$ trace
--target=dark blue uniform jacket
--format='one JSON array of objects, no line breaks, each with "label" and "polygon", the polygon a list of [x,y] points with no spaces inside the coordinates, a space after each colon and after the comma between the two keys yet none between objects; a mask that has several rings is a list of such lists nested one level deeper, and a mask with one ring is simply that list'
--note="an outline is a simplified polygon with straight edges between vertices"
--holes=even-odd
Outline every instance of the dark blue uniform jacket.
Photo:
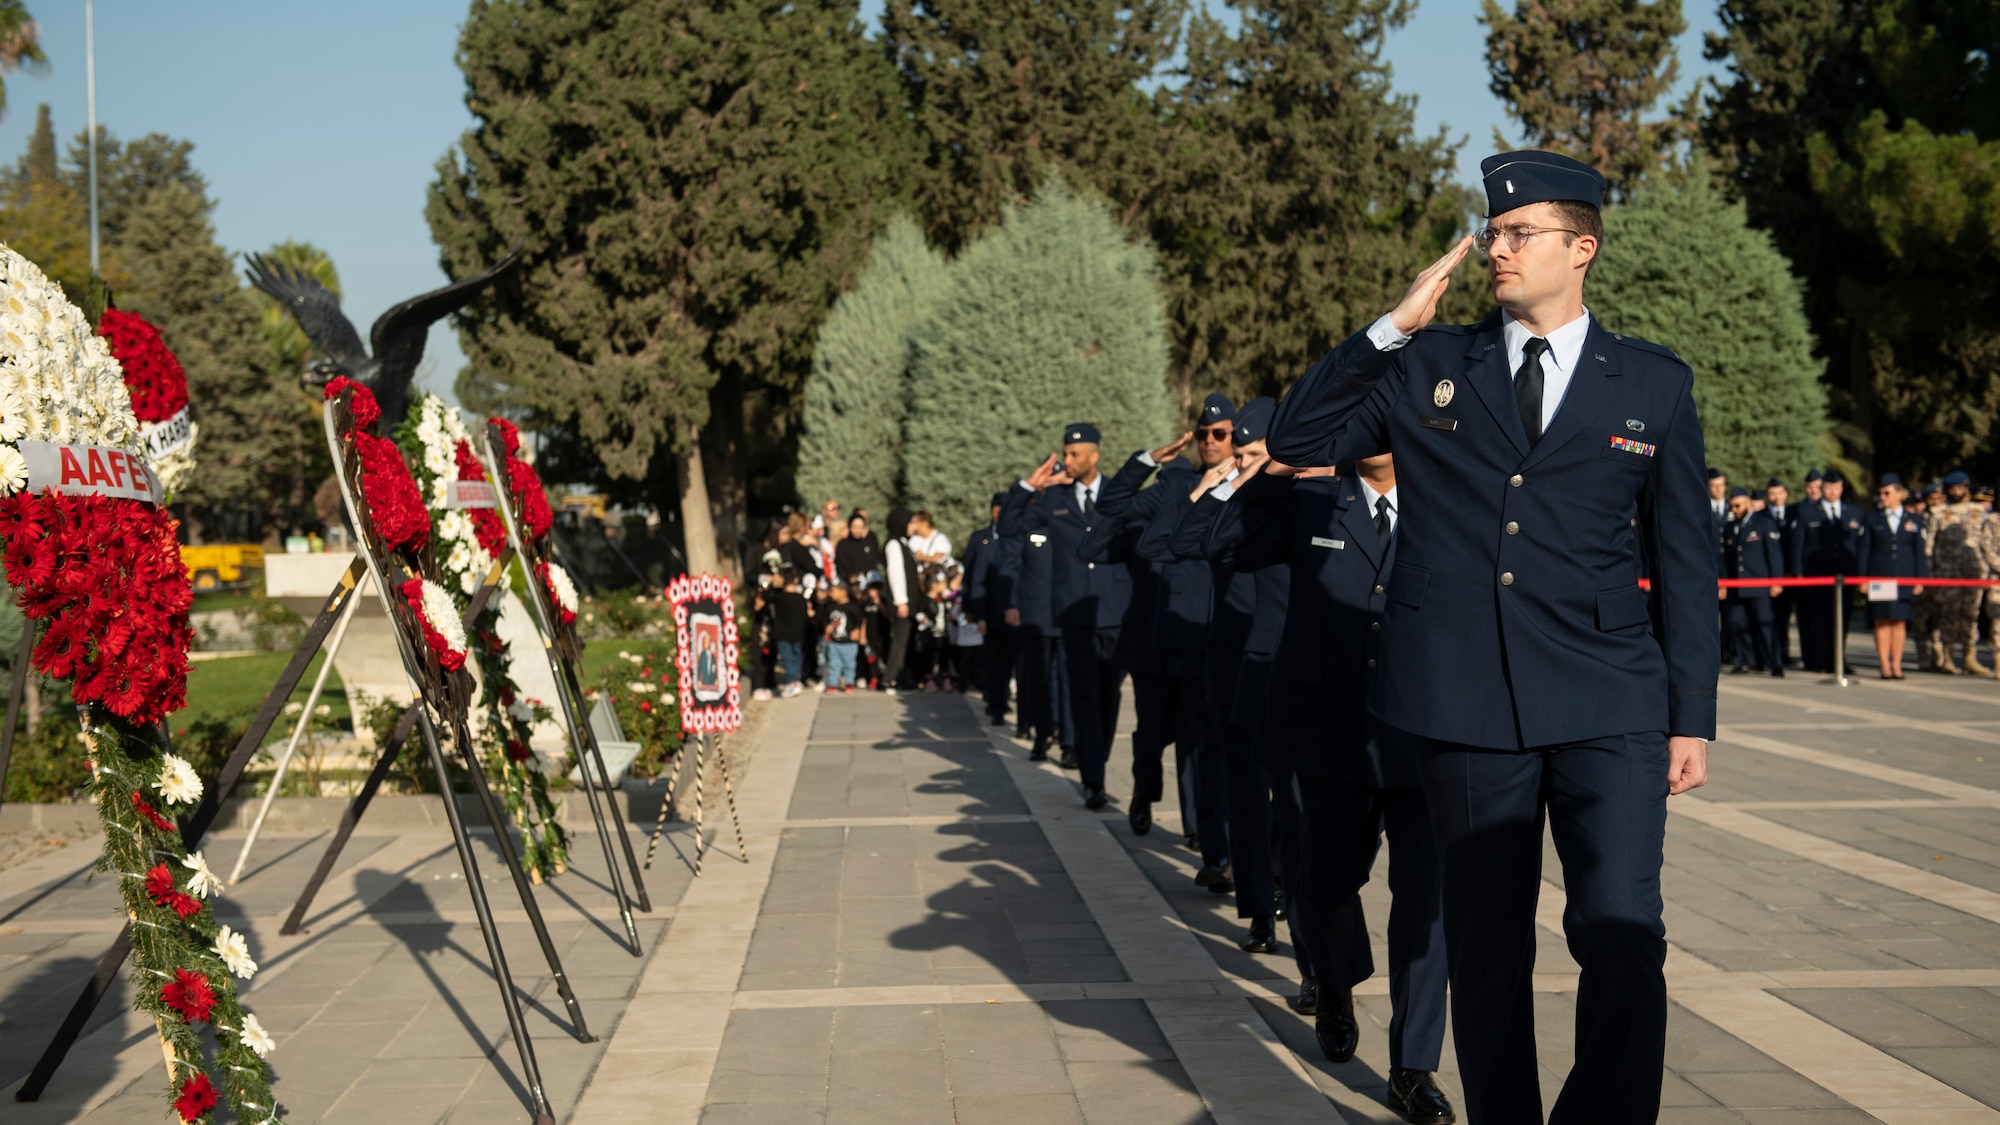
[{"label": "dark blue uniform jacket", "polygon": [[[1063,629],[1104,629],[1120,627],[1130,605],[1132,579],[1125,566],[1084,561],[1079,550],[1095,519],[1102,517],[1102,511],[1088,518],[1078,505],[1075,485],[1058,485],[1041,494],[1039,503],[1010,503],[1003,506],[1000,530],[1003,537],[1024,536],[1043,535],[1053,555],[1052,591],[1056,624]],[[1010,499],[1030,491],[1018,485],[1009,492]]]},{"label": "dark blue uniform jacket", "polygon": [[[1742,521],[1731,520],[1724,527],[1724,579],[1770,579],[1784,576],[1785,556],[1783,545],[1783,532],[1776,519],[1767,512],[1753,511]],[[1769,599],[1768,586],[1731,588],[1728,593],[1733,599]]]},{"label": "dark blue uniform jacket", "polygon": [[[1688,367],[1667,349],[1590,325],[1575,373],[1544,437],[1531,448],[1517,413],[1500,316],[1475,326],[1431,326],[1398,350],[1378,351],[1364,329],[1312,366],[1281,402],[1268,440],[1272,457],[1285,465],[1322,466],[1392,451],[1406,514],[1400,521],[1373,710],[1390,725],[1431,738],[1491,748],[1524,748],[1648,731],[1713,738],[1719,661],[1714,546],[1707,503],[1704,444]],[[1649,594],[1637,585],[1642,569],[1653,579]]]},{"label": "dark blue uniform jacket", "polygon": [[[1046,532],[1023,530],[1015,536],[1003,532],[1002,543],[1014,545],[1011,557],[1005,557],[1002,584],[994,596],[1001,600],[1001,609],[1013,608],[1018,611],[1023,632],[1044,636],[1055,636],[1060,632],[1055,619],[1053,593],[1054,552]],[[1003,510],[1001,527],[1009,527],[1011,509],[1029,507],[1045,502],[1041,494],[1017,488],[1009,490]],[[1018,513],[1011,513],[1014,526],[1025,528],[1027,521]]]},{"label": "dark blue uniform jacket", "polygon": [[[1863,521],[1864,535],[1860,545],[1859,570],[1868,577],[1928,578],[1928,567],[1922,544],[1922,526],[1920,518],[1904,508],[1895,524],[1891,527],[1886,510],[1869,511]],[[1913,587],[1906,583],[1898,586],[1897,601],[1912,602],[1915,596]]]}]

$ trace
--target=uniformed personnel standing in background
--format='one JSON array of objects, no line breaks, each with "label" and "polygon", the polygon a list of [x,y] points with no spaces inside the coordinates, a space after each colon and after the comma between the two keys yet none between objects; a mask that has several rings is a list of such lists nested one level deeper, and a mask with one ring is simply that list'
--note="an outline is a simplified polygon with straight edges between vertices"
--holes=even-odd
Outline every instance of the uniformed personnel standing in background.
[{"label": "uniformed personnel standing in background", "polygon": [[[1981,554],[1988,576],[2000,576],[2000,513],[1989,512],[1980,528]],[[1989,588],[1985,593],[1988,634],[1994,649],[1993,675],[2000,680],[2000,589]]]},{"label": "uniformed personnel standing in background", "polygon": [[[1828,470],[1819,480],[1820,499],[1803,504],[1793,531],[1793,550],[1803,577],[1859,576],[1858,555],[1862,531],[1860,510],[1843,501],[1844,481],[1837,470]],[[1834,673],[1835,588],[1829,586],[1802,588],[1800,624],[1802,661],[1806,671]],[[1852,667],[1844,667],[1839,674],[1852,674]],[[1849,615],[1843,614],[1843,628]]]},{"label": "uniformed personnel standing in background", "polygon": [[[1782,533],[1768,511],[1753,511],[1749,489],[1736,487],[1729,498],[1731,517],[1724,531],[1725,553],[1724,579],[1776,579],[1783,576]],[[1770,600],[1779,588],[1774,586],[1732,587],[1718,591],[1725,608],[1726,632],[1734,639],[1735,661],[1733,674],[1750,672],[1754,658],[1756,669],[1781,678],[1784,670],[1772,647]]]},{"label": "uniformed personnel standing in background", "polygon": [[[1898,474],[1885,472],[1878,479],[1878,509],[1866,514],[1859,567],[1868,577],[1920,579],[1927,576],[1928,568],[1923,549],[1923,534],[1918,520],[1903,507],[1908,495]],[[1868,607],[1882,679],[1905,679],[1902,670],[1906,623],[1914,617],[1915,598],[1924,592],[1921,585],[1898,583],[1893,598],[1878,600],[1871,594]]]},{"label": "uniformed personnel standing in background", "polygon": [[[1981,549],[1984,512],[1972,502],[1969,475],[1955,470],[1943,478],[1947,499],[1930,526],[1930,576],[1938,578],[1975,579],[1986,577],[1988,572]],[[1948,586],[1935,588],[1938,637],[1932,660],[1936,669],[1947,674],[1992,675],[1992,671],[1980,663],[1977,656],[1978,624],[1983,593],[1978,587]],[[1963,660],[1956,656],[1962,646]]]},{"label": "uniformed personnel standing in background", "polygon": [[[1796,506],[1790,503],[1788,489],[1780,479],[1773,477],[1767,483],[1764,494],[1766,510],[1779,530],[1783,564],[1778,574],[1786,577],[1795,573],[1795,561],[1791,555],[1791,522],[1796,517]],[[1772,635],[1772,653],[1778,670],[1782,670],[1791,660],[1790,629],[1794,614],[1795,599],[1791,587],[1778,587],[1771,597]]]},{"label": "uniformed personnel standing in background", "polygon": [[[1718,664],[1714,538],[1701,483],[1706,454],[1688,366],[1665,347],[1609,332],[1583,306],[1584,277],[1603,244],[1603,177],[1571,158],[1529,150],[1483,160],[1487,226],[1420,273],[1397,307],[1313,365],[1284,398],[1268,444],[1273,459],[1295,467],[1341,464],[1392,452],[1402,504],[1371,712],[1414,737],[1441,863],[1454,1035],[1470,1121],[1483,1125],[1542,1125],[1532,978],[1545,820],[1563,866],[1568,946],[1579,965],[1574,1062],[1549,1120],[1554,1125],[1638,1125],[1658,1119],[1667,1019],[1661,887],[1667,796],[1704,785],[1715,723]],[[1475,244],[1487,255],[1487,286],[1501,310],[1478,326],[1431,325],[1452,273]],[[1652,564],[1650,593],[1638,588],[1642,557]]]},{"label": "uniformed personnel standing in background", "polygon": [[[1938,613],[1941,589],[1933,585],[1915,600],[1913,621],[1911,626],[1918,655],[1919,672],[1939,671],[1935,661],[1938,644]],[[1934,557],[1933,548],[1936,532],[1942,520],[1940,513],[1945,505],[1945,487],[1941,478],[1932,480],[1923,490],[1923,509],[1921,521],[1924,554],[1928,564]]]}]

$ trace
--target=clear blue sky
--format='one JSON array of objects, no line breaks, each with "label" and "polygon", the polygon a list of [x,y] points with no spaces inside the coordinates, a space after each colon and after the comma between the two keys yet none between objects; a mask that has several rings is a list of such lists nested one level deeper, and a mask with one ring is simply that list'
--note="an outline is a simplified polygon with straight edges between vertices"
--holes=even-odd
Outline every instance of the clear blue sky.
[{"label": "clear blue sky", "polygon": [[[100,0],[96,5],[99,122],[124,139],[156,131],[195,142],[194,161],[210,184],[219,239],[233,250],[257,250],[289,238],[316,243],[333,256],[343,280],[345,309],[365,335],[374,318],[393,303],[445,282],[421,211],[435,163],[471,123],[453,56],[466,5],[458,0],[259,0],[175,0]],[[1504,115],[1486,88],[1477,0],[1422,0],[1411,23],[1388,41],[1398,89],[1418,95],[1418,122],[1425,132],[1449,124],[1454,136],[1469,136],[1460,173],[1475,167]],[[50,62],[45,74],[18,73],[7,80],[7,113],[0,121],[0,158],[11,162],[22,152],[39,102],[48,102],[65,145],[86,123],[82,0],[30,0]],[[433,328],[422,384],[445,393],[464,360],[453,332]],[[1713,6],[1694,0],[1681,50],[1684,81],[1711,71],[1700,58],[1700,32],[1716,27]],[[881,0],[864,0],[863,11],[872,24]]]}]

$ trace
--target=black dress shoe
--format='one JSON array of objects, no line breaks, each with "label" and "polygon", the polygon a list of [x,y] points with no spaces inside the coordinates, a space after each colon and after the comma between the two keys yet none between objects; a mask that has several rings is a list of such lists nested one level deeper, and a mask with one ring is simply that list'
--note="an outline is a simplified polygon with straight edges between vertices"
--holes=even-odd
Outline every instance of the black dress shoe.
[{"label": "black dress shoe", "polygon": [[1249,930],[1245,938],[1238,942],[1239,948],[1248,953],[1272,954],[1277,952],[1278,945],[1275,939],[1273,923],[1271,918],[1257,918],[1252,920]]},{"label": "black dress shoe", "polygon": [[1298,994],[1287,999],[1287,1004],[1296,1013],[1309,1016],[1315,1015],[1318,1007],[1318,989],[1315,977],[1308,976],[1302,979]]},{"label": "black dress shoe", "polygon": [[1003,727],[1008,726],[1008,720],[1006,716],[1002,714],[995,714],[990,716],[991,725]]},{"label": "black dress shoe", "polygon": [[1152,802],[1134,798],[1128,810],[1128,823],[1135,837],[1149,834],[1153,824],[1150,810]]},{"label": "black dress shoe", "polygon": [[1184,840],[1184,846],[1190,850],[1199,851],[1199,838],[1197,833],[1186,833]]},{"label": "black dress shoe", "polygon": [[1013,737],[1023,740],[1031,739],[1033,733],[1029,728],[1022,726],[1016,726]]},{"label": "black dress shoe", "polygon": [[1281,886],[1273,894],[1273,920],[1279,922],[1285,921],[1289,918],[1286,903],[1286,899]]},{"label": "black dress shoe", "polygon": [[1067,770],[1080,769],[1080,761],[1075,757],[1071,748],[1065,746],[1060,748],[1060,755],[1055,761],[1060,768]]},{"label": "black dress shoe", "polygon": [[1777,678],[1783,678],[1785,674],[1783,667],[1774,667],[1771,672],[1772,677]]},{"label": "black dress shoe", "polygon": [[1108,802],[1107,796],[1102,788],[1086,786],[1085,791],[1086,795],[1084,803],[1086,808],[1092,811],[1102,810]]},{"label": "black dress shoe", "polygon": [[1750,670],[1749,666],[1744,664],[1738,664],[1731,669],[1731,674],[1738,675],[1748,674]]},{"label": "black dress shoe", "polygon": [[1220,867],[1204,864],[1194,876],[1194,881],[1197,886],[1206,887],[1211,887],[1217,884],[1230,882],[1229,867],[1226,863]]},{"label": "black dress shoe", "polygon": [[1031,750],[1028,760],[1037,762],[1048,760],[1049,739],[1045,738],[1037,738]]},{"label": "black dress shoe", "polygon": [[1431,1072],[1405,1068],[1391,1068],[1389,1081],[1388,1104],[1412,1125],[1453,1125],[1458,1119],[1449,1099],[1437,1085]]},{"label": "black dress shoe", "polygon": [[1315,1017],[1315,1037],[1325,1057],[1331,1062],[1343,1063],[1352,1059],[1358,1046],[1359,1030],[1354,1014],[1351,990],[1344,990],[1333,996],[1322,996]]}]

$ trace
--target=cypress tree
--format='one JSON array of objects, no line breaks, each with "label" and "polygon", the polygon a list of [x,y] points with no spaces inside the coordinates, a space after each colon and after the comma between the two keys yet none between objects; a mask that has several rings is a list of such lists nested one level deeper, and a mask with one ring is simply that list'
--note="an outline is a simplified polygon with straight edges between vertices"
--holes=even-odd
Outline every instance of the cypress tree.
[{"label": "cypress tree", "polygon": [[1178,424],[1165,381],[1168,358],[1166,311],[1151,247],[1123,232],[1106,203],[1077,194],[1052,175],[1029,205],[1008,211],[1002,225],[968,247],[950,266],[948,284],[915,332],[905,448],[907,496],[914,505],[931,511],[941,527],[963,529],[985,524],[989,496],[1057,449],[1063,425],[1086,420],[1100,427],[1108,471],[1128,452],[1169,438]]},{"label": "cypress tree", "polygon": [[535,424],[572,432],[615,478],[644,479],[657,454],[677,459],[691,563],[734,567],[746,478],[744,418],[760,419],[760,447],[776,446],[796,421],[796,392],[809,371],[814,332],[899,200],[901,172],[912,160],[893,71],[859,29],[855,0],[805,0],[780,7],[735,0],[558,3],[554,0],[475,0],[462,28],[459,56],[475,126],[440,164],[426,212],[448,272],[462,276],[522,243],[523,261],[457,319],[468,357]]},{"label": "cypress tree", "polygon": [[1417,136],[1412,99],[1394,94],[1382,40],[1408,13],[1399,0],[1235,0],[1241,30],[1231,38],[1217,22],[1199,16],[1190,26],[1185,81],[1170,97],[1173,125],[1171,179],[1153,202],[1153,238],[1162,248],[1174,316],[1177,386],[1184,407],[1212,389],[1242,397],[1278,393],[1311,362],[1395,303],[1413,274],[1443,251],[1463,222],[1463,193],[1449,184],[1456,149],[1443,135]]},{"label": "cypress tree", "polygon": [[909,108],[926,148],[914,195],[921,220],[933,241],[954,254],[1036,188],[1047,171],[1057,168],[1074,183],[1090,185],[1115,203],[1121,221],[1136,229],[1150,194],[1158,190],[1161,132],[1153,99],[1139,89],[1174,57],[1187,0],[1118,0],[1061,5],[1022,0],[888,0],[883,13],[884,44],[900,73]]},{"label": "cypress tree", "polygon": [[839,298],[820,332],[814,354],[813,374],[805,389],[797,489],[808,509],[829,498],[881,514],[901,495],[903,474],[902,447],[911,331],[946,288],[946,266],[942,255],[928,246],[914,221],[899,215],[879,237],[854,289]]},{"label": "cypress tree", "polygon": [[[1699,102],[1694,92],[1662,120],[1642,120],[1679,78],[1675,39],[1686,29],[1680,0],[1521,0],[1510,14],[1495,0],[1481,0],[1490,88],[1520,125],[1530,146],[1568,152],[1601,171],[1610,182],[1613,199],[1626,199],[1647,176],[1672,165],[1676,145],[1692,135]],[[1496,144],[1510,148],[1496,133]]]},{"label": "cypress tree", "polygon": [[1608,328],[1672,347],[1692,368],[1710,464],[1724,469],[1733,480],[1753,486],[1772,476],[1791,481],[1822,458],[1822,437],[1827,428],[1826,398],[1803,304],[1802,288],[1767,233],[1749,228],[1743,204],[1729,201],[1712,183],[1707,167],[1698,164],[1685,174],[1647,186],[1630,203],[1605,211],[1605,244],[1589,280],[1587,298],[1593,312]]}]

